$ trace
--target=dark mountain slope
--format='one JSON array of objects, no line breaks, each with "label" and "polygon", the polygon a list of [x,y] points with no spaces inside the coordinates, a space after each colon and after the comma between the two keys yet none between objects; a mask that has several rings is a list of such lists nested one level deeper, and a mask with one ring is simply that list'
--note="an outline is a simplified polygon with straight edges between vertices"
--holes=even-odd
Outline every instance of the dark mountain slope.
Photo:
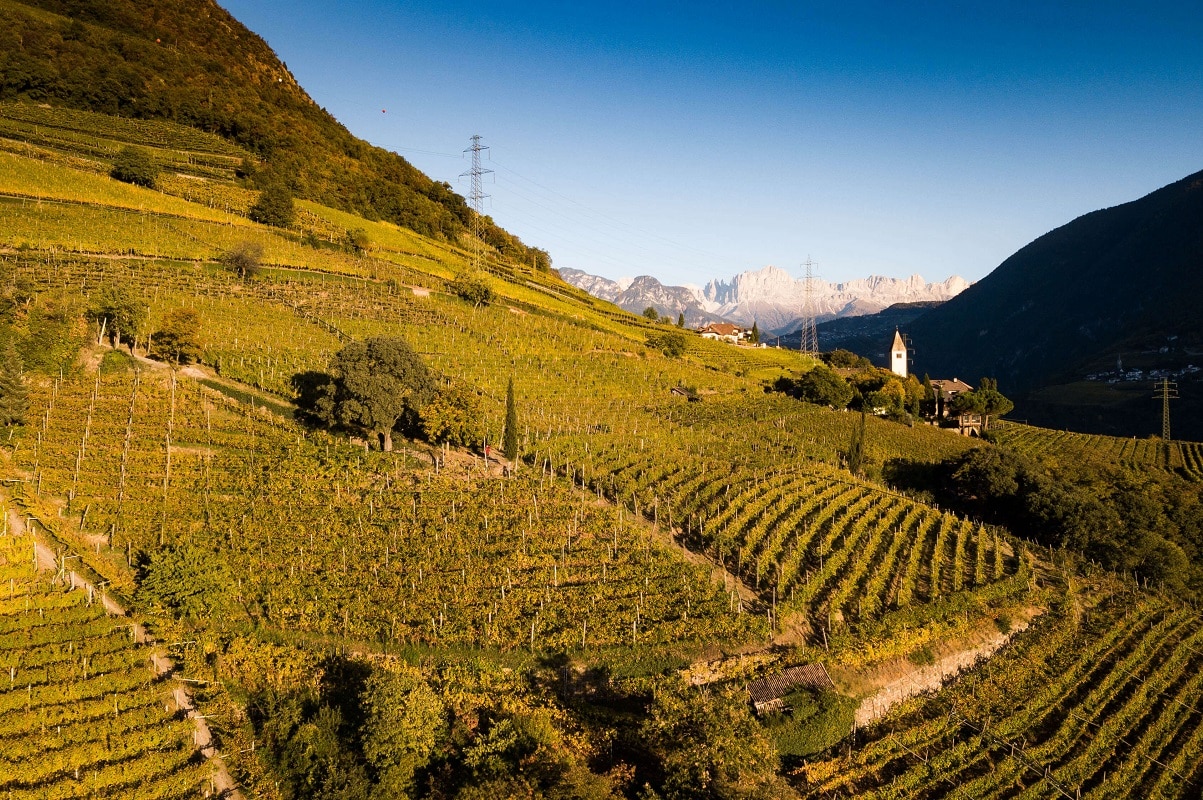
[{"label": "dark mountain slope", "polygon": [[[374,219],[386,219],[424,234],[453,239],[465,232],[471,213],[463,199],[445,183],[433,181],[398,155],[360,141],[308,96],[266,43],[211,0],[27,0],[0,0],[0,99],[21,99],[133,118],[170,120],[218,134],[247,148],[262,160],[256,182],[285,181],[301,196]],[[504,255],[527,264],[535,256],[547,266],[545,254],[533,251],[491,224],[485,238]]]},{"label": "dark mountain slope", "polygon": [[1100,363],[1114,364],[1116,353],[1157,349],[1173,335],[1184,360],[1203,340],[1203,173],[1196,173],[1133,202],[1090,213],[1037,239],[1009,258],[986,278],[911,324],[909,331],[916,349],[915,370],[936,376],[997,377],[1006,390],[1020,395],[1041,387],[1073,380]]}]

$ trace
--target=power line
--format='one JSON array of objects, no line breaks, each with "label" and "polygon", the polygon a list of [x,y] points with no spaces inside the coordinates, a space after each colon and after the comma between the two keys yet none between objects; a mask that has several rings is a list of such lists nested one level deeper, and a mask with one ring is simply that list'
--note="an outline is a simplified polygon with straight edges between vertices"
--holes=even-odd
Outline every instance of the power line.
[{"label": "power line", "polygon": [[803,265],[805,269],[805,276],[804,305],[800,330],[800,350],[804,353],[815,355],[819,354],[819,349],[814,301],[814,278],[813,269],[815,265],[809,255]]}]

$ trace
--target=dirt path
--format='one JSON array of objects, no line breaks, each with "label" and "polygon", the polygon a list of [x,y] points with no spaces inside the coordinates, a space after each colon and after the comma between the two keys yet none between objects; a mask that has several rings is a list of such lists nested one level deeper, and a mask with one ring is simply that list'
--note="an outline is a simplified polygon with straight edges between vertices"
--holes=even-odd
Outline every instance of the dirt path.
[{"label": "dirt path", "polygon": [[860,727],[868,725],[884,716],[892,707],[919,694],[940,689],[946,680],[971,667],[981,658],[988,658],[1029,625],[1027,620],[1016,622],[1008,634],[997,631],[982,631],[958,642],[947,645],[932,664],[916,665],[906,659],[898,659],[879,666],[870,672],[857,675],[857,681],[876,686],[876,690],[864,698],[855,713],[855,726]]},{"label": "dirt path", "polygon": [[[176,706],[194,725],[193,741],[196,748],[214,767],[211,782],[217,797],[227,800],[244,800],[242,795],[220,756],[214,737],[204,717],[199,714],[191,695],[182,684],[177,683],[172,693]],[[72,590],[79,589],[87,592],[91,598],[99,593],[105,612],[113,616],[128,617],[126,610],[118,603],[77,573],[60,565],[53,549],[33,536],[38,570],[63,573],[69,579]],[[150,659],[156,674],[174,679],[175,664],[173,660],[153,650]],[[15,535],[24,535],[30,532],[26,521],[1,493],[0,499],[9,505],[8,524]],[[137,643],[154,648],[157,644],[156,640],[148,635],[141,624],[133,623],[133,638]]]}]

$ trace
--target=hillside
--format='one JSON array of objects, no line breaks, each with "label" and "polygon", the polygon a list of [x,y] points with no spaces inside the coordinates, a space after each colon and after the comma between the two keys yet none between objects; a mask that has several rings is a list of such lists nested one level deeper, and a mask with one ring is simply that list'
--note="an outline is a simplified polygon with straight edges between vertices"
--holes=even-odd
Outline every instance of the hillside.
[{"label": "hillside", "polygon": [[[1203,778],[1202,623],[1191,602],[1203,589],[1197,573],[1201,451],[1007,426],[1002,435],[1028,461],[1013,487],[994,463],[1013,451],[957,435],[801,402],[765,387],[816,368],[814,359],[784,349],[726,346],[620,310],[525,264],[490,258],[481,293],[465,291],[460,277],[472,256],[457,242],[306,199],[290,227],[266,227],[245,216],[256,194],[236,175],[244,147],[187,125],[0,101],[0,414],[0,472],[9,505],[0,544],[0,733],[5,791],[16,800],[83,795],[189,799],[212,791],[223,767],[239,786],[231,798],[739,798],[973,796],[1194,797]],[[350,351],[381,338],[430,370],[391,429],[395,450],[383,452],[374,425],[341,406]],[[156,148],[165,164],[156,190],[111,180],[113,161],[127,144]],[[1023,489],[1042,525],[1008,530],[976,512],[989,492]],[[200,747],[166,697],[187,689],[217,741]],[[160,641],[176,664],[161,673],[140,632]],[[766,687],[780,690],[760,715],[752,705]],[[128,604],[128,618],[103,611],[109,596]],[[518,454],[500,456],[509,429]],[[854,442],[864,469],[849,471]],[[258,260],[240,275],[237,254]]]},{"label": "hillside", "polygon": [[[1024,403],[1025,395],[1044,388],[1080,382],[1090,373],[1114,369],[1119,356],[1131,367],[1179,369],[1199,360],[1203,342],[1203,320],[1197,300],[1203,293],[1203,275],[1197,267],[1203,258],[1203,173],[1196,173],[1135,201],[1085,215],[1027,245],[962,294],[912,323],[908,331],[916,349],[914,370],[934,376],[997,377],[1001,386],[1020,400],[1014,416],[1035,421],[1063,422],[1083,430],[1145,436],[1160,431],[1159,408],[1151,402],[1152,381],[1145,383],[1141,402],[1126,402],[1123,395],[1066,389],[1059,402],[1049,402],[1048,393]],[[1184,387],[1178,432],[1185,439],[1203,439],[1197,382]]]},{"label": "hillside", "polygon": [[[385,220],[443,240],[456,241],[470,228],[470,208],[449,185],[431,180],[400,156],[359,140],[309,97],[266,43],[211,0],[173,0],[148,4],[124,0],[1,0],[0,5],[0,100],[18,100],[145,120],[166,120],[216,134],[250,154],[238,171],[254,189],[282,182],[299,196],[373,220]],[[485,239],[503,258],[550,267],[546,253],[528,247],[487,221]]]}]

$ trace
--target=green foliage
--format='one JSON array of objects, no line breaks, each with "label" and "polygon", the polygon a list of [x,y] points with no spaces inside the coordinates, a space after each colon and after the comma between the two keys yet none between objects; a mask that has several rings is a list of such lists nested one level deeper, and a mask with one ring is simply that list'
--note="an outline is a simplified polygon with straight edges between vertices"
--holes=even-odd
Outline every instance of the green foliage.
[{"label": "green foliage", "polygon": [[196,621],[207,620],[222,620],[230,611],[230,587],[233,582],[228,566],[220,554],[191,543],[183,543],[151,554],[140,571],[137,599],[146,608],[168,613],[177,618]]},{"label": "green foliage", "polygon": [[518,418],[514,390],[513,379],[510,378],[507,385],[505,422],[503,436],[503,453],[506,459],[512,462],[517,459],[519,451],[519,443]]},{"label": "green foliage", "polygon": [[873,366],[870,360],[845,349],[837,349],[823,355],[823,359],[827,364],[833,368],[842,369],[858,369],[862,370],[872,368]]},{"label": "green foliage", "polygon": [[397,798],[413,795],[415,774],[427,765],[441,743],[448,736],[447,709],[439,697],[416,671],[408,670],[397,673],[377,669],[369,676],[361,697],[361,706],[364,719],[362,734],[362,753],[377,777],[377,786],[374,795],[383,798]]},{"label": "green foliage", "polygon": [[667,800],[684,800],[789,797],[790,791],[777,775],[778,754],[750,713],[746,700],[738,692],[722,693],[669,683],[659,688],[640,731],[641,738],[657,761],[664,778],[657,791]]},{"label": "green foliage", "polygon": [[258,241],[245,240],[236,244],[220,256],[221,263],[244,280],[250,279],[258,276],[262,270],[263,246]]},{"label": "green foliage", "polygon": [[848,469],[854,475],[858,476],[863,472],[864,456],[864,445],[866,421],[866,412],[862,408],[859,423],[854,429],[848,451],[847,460]]},{"label": "green foliage", "polygon": [[332,388],[317,407],[327,422],[355,426],[378,436],[386,453],[392,450],[392,432],[403,417],[410,415],[416,422],[421,408],[434,394],[434,379],[426,365],[405,340],[394,337],[373,337],[364,341],[348,344],[331,359]]},{"label": "green foliage", "polygon": [[678,328],[685,328],[685,318],[683,312],[680,312],[678,316],[677,323],[676,323]]},{"label": "green foliage", "polygon": [[193,308],[177,308],[167,314],[151,337],[150,355],[163,360],[169,360],[179,364],[185,364],[200,360],[202,353],[200,338],[201,321],[198,313]]},{"label": "green foliage", "polygon": [[431,401],[422,408],[421,423],[424,435],[432,442],[463,446],[479,445],[487,434],[484,410],[478,393],[456,383],[438,390]]},{"label": "green foliage", "polygon": [[460,298],[472,304],[475,309],[489,304],[494,296],[494,291],[483,274],[464,271],[459,274],[449,284],[449,289]]},{"label": "green foliage", "polygon": [[759,344],[761,335],[758,326],[758,324],[755,320],[751,330],[749,339],[752,344]]},{"label": "green foliage", "polygon": [[360,227],[347,232],[346,237],[347,247],[353,252],[359,254],[365,253],[371,248],[372,244],[371,239],[366,229]]},{"label": "green foliage", "polygon": [[641,312],[644,318],[654,322],[659,322],[661,317],[661,316],[654,306],[649,306]]},{"label": "green foliage", "polygon": [[119,153],[110,172],[110,177],[120,181],[148,188],[155,188],[158,172],[158,168],[148,151],[142,148],[130,146],[126,146]]},{"label": "green foliage", "polygon": [[853,398],[853,389],[845,379],[826,366],[817,365],[796,380],[781,379],[777,384],[778,389],[808,402],[836,409],[844,409]]},{"label": "green foliage", "polygon": [[804,758],[813,756],[828,750],[847,737],[853,728],[855,713],[858,704],[855,699],[832,692],[817,693],[805,690],[800,690],[785,696],[784,701],[788,711],[771,715],[766,721],[766,727],[782,757]]},{"label": "green foliage", "polygon": [[13,343],[9,341],[4,343],[3,348],[0,352],[0,424],[7,426],[24,423],[27,417],[29,400],[21,359]]},{"label": "green foliage", "polygon": [[114,346],[137,336],[145,326],[148,314],[147,304],[127,286],[122,284],[106,283],[92,300],[88,310],[88,316],[97,323],[103,333],[107,335]]},{"label": "green foliage", "polygon": [[687,348],[686,334],[676,331],[650,333],[647,338],[647,345],[659,351],[669,358],[678,358],[684,354]]},{"label": "green foliage", "polygon": [[73,292],[63,291],[39,294],[32,303],[24,308],[18,318],[16,326],[22,335],[17,346],[25,367],[30,371],[54,374],[71,369],[87,339],[87,324],[84,317],[86,308],[84,299]]},{"label": "green foliage", "polygon": [[248,215],[251,220],[263,224],[283,228],[291,226],[295,218],[295,210],[293,196],[290,190],[282,183],[272,183],[261,191],[256,201],[249,210]]}]

